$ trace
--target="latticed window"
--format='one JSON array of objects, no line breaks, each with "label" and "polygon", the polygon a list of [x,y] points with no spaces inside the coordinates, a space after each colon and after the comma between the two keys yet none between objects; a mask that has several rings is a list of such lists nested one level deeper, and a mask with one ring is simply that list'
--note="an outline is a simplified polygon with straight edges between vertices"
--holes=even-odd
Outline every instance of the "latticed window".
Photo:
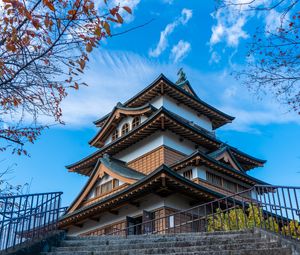
[{"label": "latticed window", "polygon": [[183,171],[183,176],[188,179],[192,179],[193,174],[192,173],[192,169],[188,170],[184,172]]},{"label": "latticed window", "polygon": [[119,181],[118,179],[114,179],[109,181],[105,183],[104,183],[97,187],[96,186],[95,194],[96,192],[96,196],[98,196],[104,193],[106,193],[119,186]]},{"label": "latticed window", "polygon": [[129,132],[129,125],[130,124],[126,123],[122,126],[121,133],[123,135]]},{"label": "latticed window", "polygon": [[132,128],[133,128],[137,127],[140,123],[140,117],[138,116],[136,117],[134,117],[132,121]]},{"label": "latticed window", "polygon": [[103,184],[99,187],[101,187],[101,194],[108,192],[111,190],[112,190],[112,183],[113,185],[112,181],[108,181],[110,182],[107,182]]},{"label": "latticed window", "polygon": [[216,175],[209,172],[206,172],[206,175],[207,181],[213,184],[218,186],[222,186],[222,178]]},{"label": "latticed window", "polygon": [[224,188],[231,191],[236,192],[237,192],[237,184],[236,184],[232,182],[227,180],[223,180]]},{"label": "latticed window", "polygon": [[116,140],[118,137],[118,130],[117,129],[113,131],[112,136],[112,141]]}]

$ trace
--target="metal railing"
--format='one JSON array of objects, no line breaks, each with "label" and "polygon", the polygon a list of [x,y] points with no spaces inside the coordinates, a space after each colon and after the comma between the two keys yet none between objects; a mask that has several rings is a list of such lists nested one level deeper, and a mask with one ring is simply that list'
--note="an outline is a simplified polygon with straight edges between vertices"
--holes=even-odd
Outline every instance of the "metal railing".
[{"label": "metal railing", "polygon": [[113,231],[108,235],[120,235],[125,236],[139,234],[163,234],[178,233],[201,232],[209,232],[251,229],[255,227],[271,231],[291,238],[300,239],[300,210],[299,206],[300,198],[300,187],[275,186],[265,185],[256,185],[249,189],[235,194],[193,207],[187,210],[180,211],[166,215],[162,217],[129,226],[120,230]]},{"label": "metal railing", "polygon": [[8,196],[0,196],[0,250],[6,250],[24,242],[40,237],[53,230],[56,230],[57,226],[58,218],[65,212],[65,208],[61,208],[61,198],[62,192],[54,192],[50,193],[45,193],[24,195]]}]

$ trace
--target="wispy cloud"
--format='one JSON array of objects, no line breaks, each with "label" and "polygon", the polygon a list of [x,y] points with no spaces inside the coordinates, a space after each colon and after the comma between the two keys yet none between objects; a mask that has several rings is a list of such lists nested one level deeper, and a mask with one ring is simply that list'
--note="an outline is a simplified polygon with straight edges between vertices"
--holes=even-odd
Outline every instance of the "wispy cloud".
[{"label": "wispy cloud", "polygon": [[171,53],[170,58],[174,61],[172,62],[177,63],[181,61],[187,56],[191,49],[191,44],[188,42],[181,40],[177,43],[179,44],[174,45],[171,51]]},{"label": "wispy cloud", "polygon": [[250,37],[248,32],[245,27],[250,21],[257,22],[265,26],[265,34],[267,37],[269,32],[273,32],[281,26],[288,26],[289,22],[289,15],[284,13],[280,12],[285,5],[286,8],[290,1],[284,1],[280,4],[281,8],[279,11],[273,8],[270,8],[270,11],[264,12],[255,11],[255,8],[263,7],[266,8],[270,7],[275,3],[271,0],[258,0],[254,1],[242,0],[234,0],[224,8],[220,8],[215,12],[211,14],[211,15],[215,22],[211,29],[211,36],[209,42],[211,56],[210,63],[218,63],[221,58],[221,54],[216,55],[217,51],[214,47],[218,44],[221,44],[227,48],[231,48],[234,52],[236,50],[242,41],[247,39]]},{"label": "wispy cloud", "polygon": [[[89,64],[89,68],[85,74],[84,79],[89,85],[69,95],[63,104],[64,119],[67,124],[66,128],[90,127],[92,122],[110,111],[118,101],[124,102],[149,84],[162,72],[168,76],[171,80],[176,80],[177,65],[173,63],[163,63],[131,52],[113,51],[98,51],[94,55]],[[188,78],[201,99],[226,112],[236,117],[233,123],[225,126],[224,129],[237,130],[243,132],[258,132],[260,125],[290,123],[296,123],[300,125],[300,120],[298,115],[291,112],[287,112],[285,108],[280,106],[275,102],[268,98],[261,101],[251,94],[250,92],[231,76],[229,71],[202,73],[197,70],[185,66],[184,68]],[[197,87],[198,83],[202,85]]]},{"label": "wispy cloud", "polygon": [[249,37],[248,33],[244,29],[244,25],[246,24],[248,15],[243,13],[232,10],[232,8],[224,9],[218,9],[216,13],[211,16],[217,21],[217,24],[212,27],[212,34],[209,42],[210,46],[214,46],[216,44],[221,42],[225,42],[227,46],[234,47],[238,46],[241,39],[245,39]]},{"label": "wispy cloud", "polygon": [[149,54],[149,56],[153,57],[157,57],[161,55],[161,53],[165,51],[168,46],[168,38],[174,31],[177,26],[181,25],[185,25],[192,17],[192,10],[186,9],[184,8],[181,13],[181,16],[171,23],[167,25],[163,31],[161,31],[160,36],[160,38],[157,45],[154,49],[150,49]]},{"label": "wispy cloud", "polygon": [[174,0],[163,0],[163,3],[171,4],[170,5],[174,3]]}]

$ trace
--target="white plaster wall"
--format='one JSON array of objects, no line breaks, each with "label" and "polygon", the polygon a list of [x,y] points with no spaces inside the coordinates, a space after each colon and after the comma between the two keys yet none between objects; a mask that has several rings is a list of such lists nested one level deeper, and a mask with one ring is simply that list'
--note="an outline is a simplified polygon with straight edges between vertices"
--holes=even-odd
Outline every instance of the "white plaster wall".
[{"label": "white plaster wall", "polygon": [[170,97],[166,95],[162,96],[160,96],[153,99],[150,103],[157,108],[164,107],[168,110],[169,110],[178,115],[181,116],[187,120],[191,121],[209,131],[212,131],[212,125],[210,120],[205,116],[204,115],[198,116],[197,112],[183,104],[179,104],[177,101]]},{"label": "white plaster wall", "polygon": [[163,105],[163,96],[158,96],[156,97],[149,102],[150,104],[154,106],[154,107],[158,109],[162,107]]},{"label": "white plaster wall", "polygon": [[155,132],[155,133],[149,136],[135,144],[124,150],[113,156],[116,158],[127,162],[128,162],[146,153],[155,149],[163,144],[163,137],[160,132]]},{"label": "white plaster wall", "polygon": [[195,146],[196,144],[188,140],[182,138],[176,134],[169,131],[165,131],[164,133],[163,131],[163,139],[164,145],[165,145],[181,152],[187,155],[188,155],[194,152],[195,150]]},{"label": "white plaster wall", "polygon": [[207,167],[203,166],[198,166],[200,167],[195,167],[195,177],[192,178],[199,178],[203,180],[207,180],[206,175]]}]

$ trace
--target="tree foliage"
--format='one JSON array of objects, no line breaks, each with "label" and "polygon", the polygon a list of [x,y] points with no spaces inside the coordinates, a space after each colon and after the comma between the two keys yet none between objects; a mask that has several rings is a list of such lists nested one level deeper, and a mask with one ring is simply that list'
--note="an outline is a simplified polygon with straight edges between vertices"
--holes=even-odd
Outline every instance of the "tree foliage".
[{"label": "tree foliage", "polygon": [[22,145],[27,142],[34,142],[45,127],[38,122],[39,116],[48,116],[58,123],[63,123],[62,116],[61,102],[67,96],[69,88],[77,90],[80,86],[85,84],[80,82],[79,76],[85,69],[89,53],[104,39],[112,36],[111,23],[123,24],[122,13],[131,13],[131,9],[126,6],[110,6],[109,1],[105,0],[96,6],[94,0],[1,0],[0,5],[0,143],[0,152],[11,148],[13,152],[20,154],[28,154]]},{"label": "tree foliage", "polygon": [[245,85],[256,93],[270,94],[276,98],[280,103],[288,105],[289,109],[295,111],[300,115],[300,38],[300,19],[299,0],[285,1],[287,0],[260,1],[258,0],[217,0],[218,8],[236,8],[241,12],[256,14],[261,17],[267,17],[269,14],[272,19],[272,26],[267,27],[265,22],[260,22],[249,44],[246,68],[244,70],[235,72],[238,79],[240,79]]}]

